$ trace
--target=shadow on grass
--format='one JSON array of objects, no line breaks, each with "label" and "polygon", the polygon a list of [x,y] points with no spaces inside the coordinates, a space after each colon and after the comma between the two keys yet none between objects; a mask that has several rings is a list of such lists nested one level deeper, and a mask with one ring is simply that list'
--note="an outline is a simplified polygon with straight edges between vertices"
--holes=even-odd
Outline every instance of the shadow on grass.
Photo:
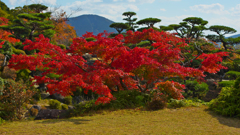
[{"label": "shadow on grass", "polygon": [[204,111],[205,111],[213,117],[217,119],[219,122],[220,123],[227,126],[236,128],[240,128],[240,118],[232,117],[223,116],[219,114],[218,114],[213,111],[209,109],[205,109]]},{"label": "shadow on grass", "polygon": [[80,124],[86,124],[84,123],[91,120],[83,119],[76,119],[72,118],[74,119],[49,119],[36,122],[39,124],[53,124],[63,122],[71,122],[77,125]]}]

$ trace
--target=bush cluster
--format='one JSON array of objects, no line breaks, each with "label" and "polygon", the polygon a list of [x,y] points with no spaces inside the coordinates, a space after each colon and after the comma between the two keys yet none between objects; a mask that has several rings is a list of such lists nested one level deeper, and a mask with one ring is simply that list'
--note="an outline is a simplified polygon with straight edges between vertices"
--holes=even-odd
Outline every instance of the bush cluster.
[{"label": "bush cluster", "polygon": [[209,90],[208,85],[206,83],[202,82],[203,83],[198,83],[195,79],[195,81],[186,80],[186,88],[184,93],[183,94],[184,97],[187,98],[195,98],[202,99],[206,94]]},{"label": "bush cluster", "polygon": [[222,115],[227,116],[233,116],[240,117],[240,83],[240,77],[238,78],[237,78],[233,87],[223,87],[219,95],[216,99],[213,99],[210,103],[210,109]]}]

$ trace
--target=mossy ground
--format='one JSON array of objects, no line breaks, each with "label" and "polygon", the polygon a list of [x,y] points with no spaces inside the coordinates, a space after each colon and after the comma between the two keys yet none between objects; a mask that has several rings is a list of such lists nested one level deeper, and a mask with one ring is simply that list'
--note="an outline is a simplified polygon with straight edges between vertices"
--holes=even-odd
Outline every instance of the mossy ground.
[{"label": "mossy ground", "polygon": [[185,134],[183,135],[189,134],[193,135],[202,134],[206,135],[207,134],[215,135],[240,134],[240,118],[230,118],[221,116],[207,110],[207,106],[202,106],[200,107],[185,107],[177,109],[166,109],[155,111],[141,111],[137,109],[120,110],[116,111],[104,111],[99,114],[95,114],[92,116],[77,117],[68,119],[46,120],[32,121],[7,122],[0,126],[0,134],[15,134],[19,135],[24,134],[24,135],[39,134],[81,134],[98,135],[105,134],[103,135],[112,134],[135,134],[139,135],[144,134]]}]

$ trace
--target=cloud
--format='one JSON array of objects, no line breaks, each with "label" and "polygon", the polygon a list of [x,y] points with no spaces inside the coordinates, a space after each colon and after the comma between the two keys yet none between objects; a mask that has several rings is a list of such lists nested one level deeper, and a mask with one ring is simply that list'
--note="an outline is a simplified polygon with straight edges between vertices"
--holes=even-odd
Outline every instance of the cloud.
[{"label": "cloud", "polygon": [[72,4],[60,7],[60,9],[62,9],[68,13],[69,14],[70,14],[72,10],[79,8],[83,9],[79,12],[76,12],[78,13],[72,15],[71,17],[77,16],[85,14],[95,14],[106,17],[107,18],[114,21],[120,22],[124,21],[122,19],[122,13],[127,11],[131,11],[136,12],[139,10],[137,6],[135,4],[127,3],[117,3],[119,4],[113,3],[103,3],[102,1],[98,0],[86,0],[82,1],[76,1],[73,3]]},{"label": "cloud", "polygon": [[58,0],[9,0],[10,4],[12,5],[16,5],[22,3],[24,3],[24,5],[34,4],[32,3],[37,4],[40,3],[38,4],[51,5],[56,5],[57,1]]},{"label": "cloud", "polygon": [[240,16],[240,4],[239,4],[234,7],[230,9],[230,13],[234,16]]},{"label": "cloud", "polygon": [[172,24],[180,24],[178,23],[182,22],[182,20],[188,17],[195,17],[192,15],[183,15],[179,16],[175,16],[171,17],[162,16],[156,17],[162,20],[160,23],[160,25],[167,25],[165,26]]},{"label": "cloud", "polygon": [[209,15],[209,13],[222,15],[223,14],[228,14],[230,13],[226,10],[224,10],[224,6],[218,3],[214,4],[208,5],[199,4],[201,5],[195,5],[190,7],[191,10],[195,10],[203,13],[208,13]]},{"label": "cloud", "polygon": [[13,5],[14,5],[15,2],[16,4],[16,0],[9,0],[10,4]]},{"label": "cloud", "polygon": [[161,9],[159,10],[161,11],[165,11],[167,10],[163,8]]}]

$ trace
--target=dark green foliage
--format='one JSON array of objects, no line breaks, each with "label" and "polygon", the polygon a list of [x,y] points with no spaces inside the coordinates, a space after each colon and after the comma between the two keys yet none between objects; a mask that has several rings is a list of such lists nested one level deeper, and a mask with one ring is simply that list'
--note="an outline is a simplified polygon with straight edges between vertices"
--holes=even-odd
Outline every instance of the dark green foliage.
[{"label": "dark green foliage", "polygon": [[[205,37],[212,41],[217,42],[222,42],[223,45],[226,51],[228,49],[227,45],[233,45],[236,44],[232,42],[236,40],[232,39],[234,38],[230,39],[229,38],[229,42],[228,42],[228,38],[227,40],[224,36],[227,34],[232,34],[237,32],[236,30],[232,28],[227,26],[218,25],[215,25],[211,26],[208,28],[209,30],[217,33],[219,35],[209,35]],[[237,39],[236,41],[239,42]],[[230,44],[228,43],[230,43],[232,44]]]},{"label": "dark green foliage", "polygon": [[62,49],[66,50],[66,46],[63,44],[59,44],[56,46],[58,46]]},{"label": "dark green foliage", "polygon": [[96,39],[92,37],[87,38],[85,40],[89,42],[92,41],[96,41]]},{"label": "dark green foliage", "polygon": [[70,105],[72,104],[72,96],[67,96],[64,98],[65,104]]},{"label": "dark green foliage", "polygon": [[[238,88],[227,87],[223,87],[219,95],[216,99],[213,99],[210,103],[210,109],[222,115],[227,116],[233,117],[234,116],[240,117],[240,89]],[[240,83],[236,84],[239,85],[239,84]],[[238,80],[240,79],[239,77]]]},{"label": "dark green foliage", "polygon": [[170,99],[170,103],[169,101],[168,106],[170,108],[178,108],[186,106],[186,102],[185,104],[184,100]]},{"label": "dark green foliage", "polygon": [[127,11],[129,12],[124,12],[122,15],[127,17],[122,19],[128,22],[125,24],[128,24],[130,27],[126,30],[131,30],[135,31],[135,28],[138,28],[138,26],[136,26],[135,20],[136,22],[137,18],[131,18],[137,14],[135,12]]},{"label": "dark green foliage", "polygon": [[111,101],[109,105],[111,107],[117,109],[132,108],[141,106],[145,106],[148,101],[150,100],[150,96],[146,94],[144,94],[138,91],[134,90],[124,90],[126,91],[121,91],[115,92],[114,91],[113,96],[116,97],[116,100]]},{"label": "dark green foliage", "polygon": [[0,26],[1,29],[6,30],[11,32],[15,38],[20,39],[22,43],[23,42],[27,39],[34,40],[34,38],[40,36],[38,35],[42,34],[46,37],[50,38],[54,35],[55,31],[51,30],[55,27],[52,24],[52,22],[47,20],[49,18],[50,18],[51,13],[49,12],[47,12],[43,13],[42,11],[46,9],[46,6],[39,4],[33,4],[28,6],[24,8],[26,8],[33,11],[35,13],[28,13],[24,12],[16,15],[17,16],[16,18],[11,25],[4,26]]},{"label": "dark green foliage", "polygon": [[168,31],[174,30],[177,34],[179,37],[184,38],[189,38],[191,40],[195,38],[197,40],[201,37],[203,36],[203,31],[208,29],[204,26],[207,25],[208,21],[201,19],[203,18],[195,17],[189,17],[182,20],[184,21],[177,24],[171,24],[168,26],[163,26],[159,27],[163,30]]},{"label": "dark green foliage", "polygon": [[229,81],[223,81],[218,83],[220,87],[233,87],[235,83],[235,80],[231,80]]},{"label": "dark green foliage", "polygon": [[232,79],[235,79],[239,77],[240,76],[240,72],[234,71],[229,71],[225,74],[228,76]]},{"label": "dark green foliage", "polygon": [[23,70],[19,70],[15,73],[17,73],[17,80],[23,80],[24,82],[28,80],[29,78],[29,73],[30,75],[31,71],[27,69],[21,69]]},{"label": "dark green foliage", "polygon": [[68,105],[64,104],[63,103],[61,107],[62,109],[63,110],[68,110]]},{"label": "dark green foliage", "polygon": [[118,31],[119,35],[124,29],[128,29],[131,27],[127,24],[123,23],[113,23],[109,26],[112,28],[114,28]]},{"label": "dark green foliage", "polygon": [[138,47],[142,47],[151,45],[150,42],[151,41],[143,41],[135,45]]},{"label": "dark green foliage", "polygon": [[137,22],[135,22],[139,25],[147,25],[147,27],[153,27],[155,23],[161,22],[161,19],[155,18],[147,18],[140,20]]},{"label": "dark green foliage", "polygon": [[60,111],[61,107],[61,102],[57,100],[52,99],[52,100],[49,101],[49,105],[51,109],[59,109]]},{"label": "dark green foliage", "polygon": [[75,104],[75,109],[73,109],[69,110],[69,117],[78,116],[80,116],[84,114],[85,113],[87,113],[91,111],[95,111],[99,109],[99,105],[100,106],[103,104],[97,105],[95,105],[95,100],[89,100],[91,101],[82,102],[76,105]]},{"label": "dark green foliage", "polygon": [[187,98],[191,97],[192,98],[196,98],[200,99],[204,97],[209,90],[208,86],[207,84],[202,82],[201,84],[196,81],[194,81],[186,80],[186,85],[185,83],[186,87],[185,92],[183,94],[184,97]]}]

